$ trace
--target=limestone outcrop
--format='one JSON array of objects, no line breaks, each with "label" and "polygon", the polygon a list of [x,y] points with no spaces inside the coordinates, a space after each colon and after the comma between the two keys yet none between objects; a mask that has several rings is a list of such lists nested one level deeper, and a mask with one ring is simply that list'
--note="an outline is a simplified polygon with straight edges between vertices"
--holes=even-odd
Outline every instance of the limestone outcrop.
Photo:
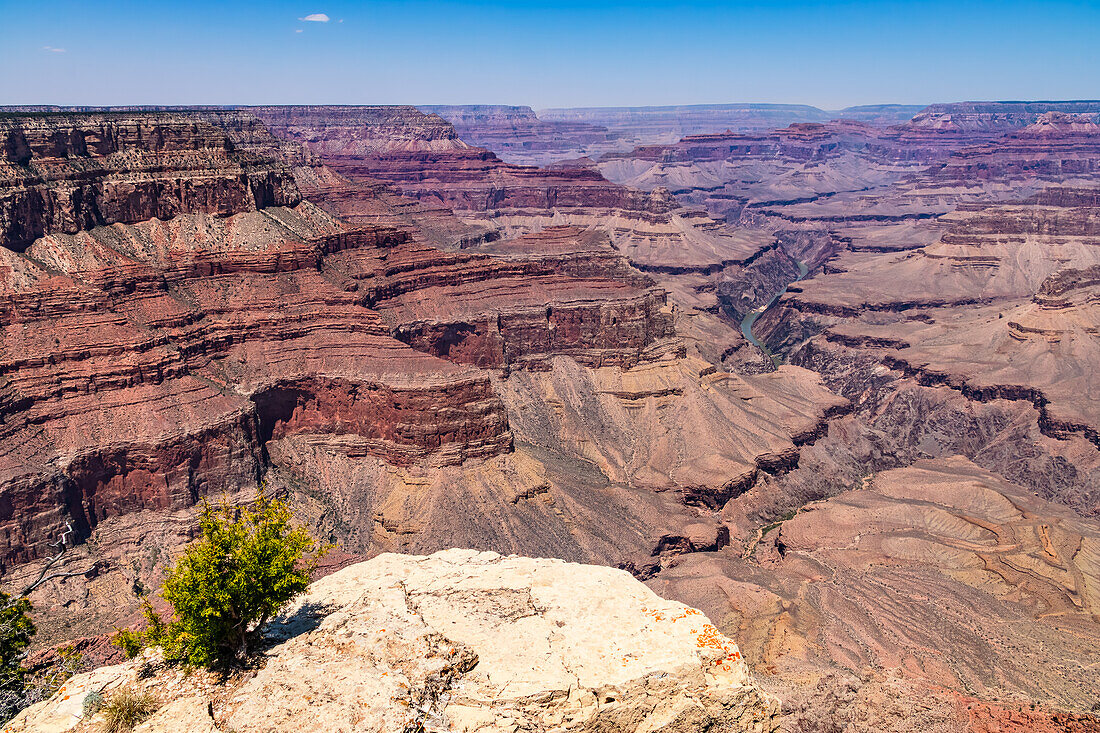
[{"label": "limestone outcrop", "polygon": [[387,554],[347,568],[317,582],[283,617],[270,625],[263,667],[219,686],[200,674],[187,677],[143,659],[73,677],[54,697],[23,712],[5,729],[8,733],[92,730],[96,718],[81,716],[84,697],[93,692],[107,693],[124,686],[146,689],[159,698],[163,707],[136,729],[137,733],[230,730],[240,733],[317,730],[336,731],[441,731],[492,733],[518,730],[682,733],[712,731],[765,733],[777,726],[778,702],[754,685],[735,642],[721,634],[698,610],[660,598],[622,570],[468,550],[448,550],[426,557]]}]

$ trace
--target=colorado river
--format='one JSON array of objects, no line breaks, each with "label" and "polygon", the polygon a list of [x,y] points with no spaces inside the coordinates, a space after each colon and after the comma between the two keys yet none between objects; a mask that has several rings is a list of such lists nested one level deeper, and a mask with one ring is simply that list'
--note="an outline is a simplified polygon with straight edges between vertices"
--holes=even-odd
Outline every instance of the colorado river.
[{"label": "colorado river", "polygon": [[741,330],[746,339],[766,354],[778,368],[779,361],[762,342],[755,337],[752,331],[752,326],[760,315],[777,302],[780,297],[786,292],[790,285],[803,279],[808,273],[808,268],[804,262],[798,261],[799,276],[793,281],[786,285],[769,300],[767,304],[746,314],[741,323]]}]

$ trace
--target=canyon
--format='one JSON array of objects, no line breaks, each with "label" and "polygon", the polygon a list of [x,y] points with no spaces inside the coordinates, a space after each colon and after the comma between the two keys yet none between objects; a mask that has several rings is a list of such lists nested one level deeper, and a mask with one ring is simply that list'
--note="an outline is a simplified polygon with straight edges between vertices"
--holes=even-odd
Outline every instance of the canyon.
[{"label": "canyon", "polygon": [[585,156],[596,158],[611,152],[628,152],[640,145],[676,142],[684,136],[725,130],[741,133],[769,130],[800,122],[826,122],[833,119],[846,119],[885,125],[905,122],[924,108],[912,105],[867,105],[830,112],[807,105],[779,104],[714,104],[670,106],[561,108],[534,111],[531,107],[500,105],[422,105],[417,109],[438,115],[454,125],[462,139],[493,151],[508,162],[535,165],[545,165]]},{"label": "canyon", "polygon": [[[108,662],[102,631],[136,622],[138,601],[195,532],[195,508],[206,498],[246,502],[261,492],[286,498],[317,536],[336,543],[332,588],[355,561],[395,563],[454,547],[625,569],[663,599],[698,609],[739,646],[757,714],[776,696],[779,730],[1100,730],[1100,383],[1100,102],[969,102],[920,108],[886,105],[829,113],[796,104],[546,110],[501,106],[287,106],[162,108],[0,108],[0,561],[5,589],[25,586],[65,542],[61,574],[33,592],[42,648],[75,641]],[[696,684],[685,707],[716,705]],[[500,702],[516,720],[533,713],[515,700]],[[427,638],[411,626],[410,649]]]}]

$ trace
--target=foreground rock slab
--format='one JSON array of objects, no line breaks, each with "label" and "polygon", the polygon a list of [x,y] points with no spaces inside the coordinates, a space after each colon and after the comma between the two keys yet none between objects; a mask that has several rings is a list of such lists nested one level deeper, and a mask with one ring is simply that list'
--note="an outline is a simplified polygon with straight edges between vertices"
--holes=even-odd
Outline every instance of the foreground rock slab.
[{"label": "foreground rock slab", "polygon": [[223,685],[212,685],[201,675],[185,676],[169,668],[139,679],[140,661],[76,676],[52,699],[26,710],[6,731],[85,730],[95,722],[78,717],[84,695],[130,685],[149,689],[166,705],[138,729],[168,733],[210,727],[244,733],[255,731],[454,731],[486,733],[521,731],[681,732],[696,731],[773,731],[776,725],[779,703],[761,692],[750,678],[737,646],[695,609],[659,597],[623,570],[457,549],[425,557],[388,554],[347,568],[319,581],[269,630],[272,646],[260,671]]}]

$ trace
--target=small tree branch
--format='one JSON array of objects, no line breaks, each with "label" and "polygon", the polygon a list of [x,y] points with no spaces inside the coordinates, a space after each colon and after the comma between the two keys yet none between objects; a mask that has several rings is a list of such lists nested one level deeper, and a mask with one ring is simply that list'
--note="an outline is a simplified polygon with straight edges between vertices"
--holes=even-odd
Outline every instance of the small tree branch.
[{"label": "small tree branch", "polygon": [[66,522],[66,528],[57,542],[48,543],[57,550],[57,554],[48,557],[38,576],[20,592],[8,602],[12,604],[25,597],[45,583],[55,579],[80,576],[88,574],[88,569],[68,572],[59,572],[50,574],[49,571],[59,562],[69,549],[68,539],[73,533],[73,528],[70,522]]},{"label": "small tree branch", "polygon": [[18,594],[17,598],[21,598],[28,595],[47,581],[46,575],[51,568],[60,561],[68,549],[66,540],[73,531],[71,523],[67,522],[65,530],[58,541],[49,545],[59,550],[57,554],[48,558],[37,578],[28,585]]}]

